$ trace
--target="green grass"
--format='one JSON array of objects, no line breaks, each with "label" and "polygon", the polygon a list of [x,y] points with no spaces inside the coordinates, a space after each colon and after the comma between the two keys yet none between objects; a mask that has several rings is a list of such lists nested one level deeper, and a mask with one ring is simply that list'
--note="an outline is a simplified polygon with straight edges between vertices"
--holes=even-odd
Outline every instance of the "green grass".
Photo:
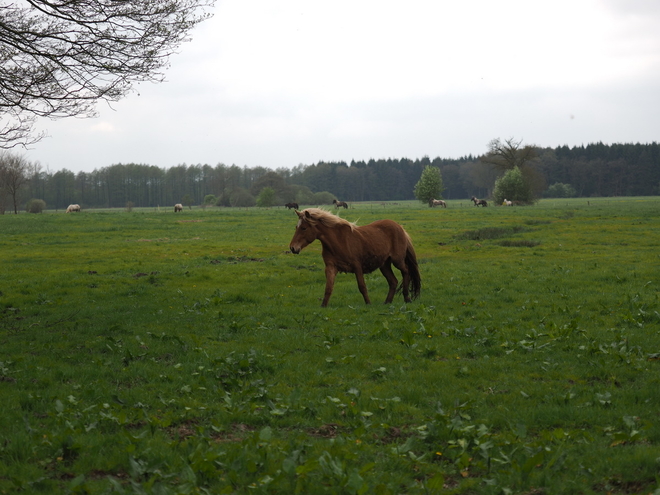
[{"label": "green grass", "polygon": [[296,256],[287,251],[296,221],[294,213],[283,209],[195,209],[177,213],[149,210],[0,215],[0,398],[0,493],[654,493],[660,478],[660,309],[660,198],[544,200],[534,207],[473,207],[469,201],[449,201],[447,209],[431,209],[418,203],[356,204],[340,215],[361,225],[380,218],[396,219],[412,235],[423,278],[422,298],[406,306],[398,295],[393,305],[382,305],[388,286],[378,271],[365,277],[374,305],[365,306],[352,275],[339,275],[328,309],[320,308],[325,276],[318,242]]}]

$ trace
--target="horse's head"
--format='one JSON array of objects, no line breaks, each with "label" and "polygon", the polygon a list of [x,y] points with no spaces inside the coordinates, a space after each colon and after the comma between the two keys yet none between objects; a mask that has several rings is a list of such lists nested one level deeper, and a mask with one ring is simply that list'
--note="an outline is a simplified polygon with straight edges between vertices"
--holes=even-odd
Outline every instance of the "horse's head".
[{"label": "horse's head", "polygon": [[290,243],[290,249],[292,253],[299,254],[302,249],[314,241],[317,237],[318,232],[313,218],[308,210],[304,210],[301,212],[295,209],[295,211],[299,218],[294,235]]}]

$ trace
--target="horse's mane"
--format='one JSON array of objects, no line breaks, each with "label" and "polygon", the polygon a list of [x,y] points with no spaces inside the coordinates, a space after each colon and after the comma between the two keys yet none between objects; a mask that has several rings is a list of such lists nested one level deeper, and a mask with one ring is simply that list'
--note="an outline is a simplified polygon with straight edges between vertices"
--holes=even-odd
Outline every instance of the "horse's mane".
[{"label": "horse's mane", "polygon": [[305,216],[305,218],[310,224],[315,225],[318,223],[328,227],[335,227],[343,225],[349,226],[353,230],[356,226],[356,225],[330,212],[319,208],[306,208],[302,213],[309,212],[310,217]]}]

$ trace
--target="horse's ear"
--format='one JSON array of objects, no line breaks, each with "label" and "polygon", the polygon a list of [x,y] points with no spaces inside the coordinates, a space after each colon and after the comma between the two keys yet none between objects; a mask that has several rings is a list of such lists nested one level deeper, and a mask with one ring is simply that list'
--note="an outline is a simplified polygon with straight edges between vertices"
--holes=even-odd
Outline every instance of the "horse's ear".
[{"label": "horse's ear", "polygon": [[301,214],[303,213],[297,210],[294,210],[296,214],[300,217],[302,217],[303,214]]},{"label": "horse's ear", "polygon": [[312,217],[312,216],[308,210],[304,210],[305,216],[309,219],[313,218]]}]

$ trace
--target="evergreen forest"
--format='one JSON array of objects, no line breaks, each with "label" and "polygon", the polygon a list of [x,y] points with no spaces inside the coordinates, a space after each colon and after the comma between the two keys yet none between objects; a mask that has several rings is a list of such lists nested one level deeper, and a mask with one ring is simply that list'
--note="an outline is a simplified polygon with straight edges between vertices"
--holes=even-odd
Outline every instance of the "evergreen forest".
[{"label": "evergreen forest", "polygon": [[[55,172],[39,170],[32,176],[25,191],[26,200],[36,198],[44,200],[50,209],[63,209],[73,202],[85,208],[106,207],[166,207],[182,202],[187,205],[253,206],[262,189],[269,187],[273,189],[277,203],[324,204],[336,198],[346,201],[394,201],[414,199],[413,190],[425,166],[430,165],[440,168],[444,187],[443,199],[467,199],[473,196],[488,198],[500,172],[473,155],[455,159],[422,157],[418,159],[398,158],[344,162],[323,162],[273,170],[262,166],[250,168],[233,165],[180,165],[165,169],[154,165],[136,164],[115,164],[88,172],[74,173],[65,169]],[[592,144],[574,147],[538,148],[536,157],[531,164],[541,179],[538,192],[541,197],[554,184],[569,184],[576,197],[646,196],[660,194],[660,146],[656,142],[649,144]]]}]

